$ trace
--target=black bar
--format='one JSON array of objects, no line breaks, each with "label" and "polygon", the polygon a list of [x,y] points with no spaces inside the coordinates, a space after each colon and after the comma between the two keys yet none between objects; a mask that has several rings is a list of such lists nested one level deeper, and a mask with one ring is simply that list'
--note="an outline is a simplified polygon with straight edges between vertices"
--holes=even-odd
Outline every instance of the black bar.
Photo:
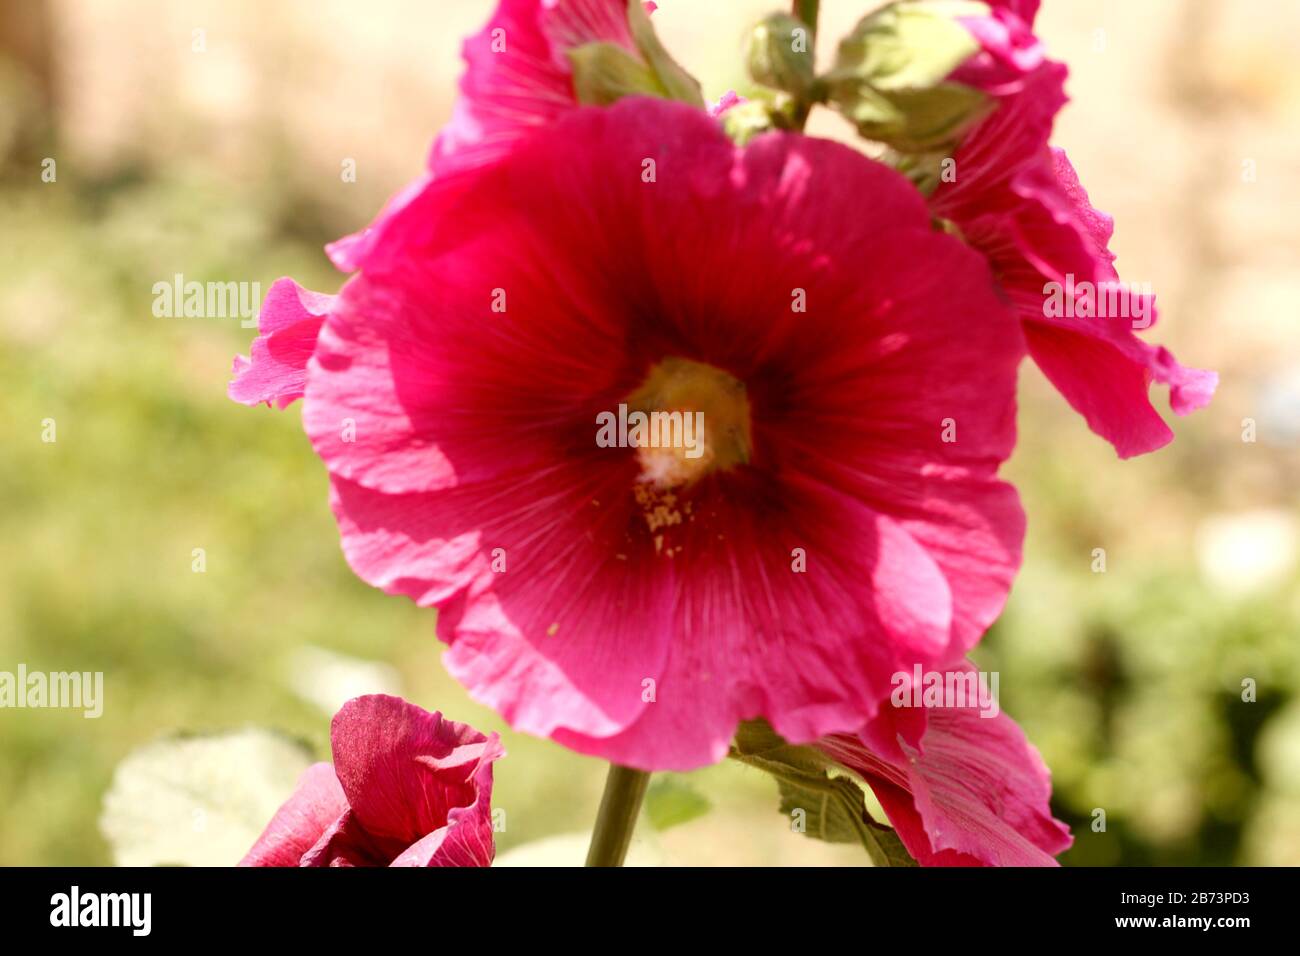
[{"label": "black bar", "polygon": [[[157,939],[204,944],[274,939],[341,944],[352,939],[384,947],[410,935],[429,947],[522,934],[540,945],[580,945],[599,926],[678,942],[717,932],[729,939],[774,932],[804,934],[811,946],[852,943],[868,950],[875,935],[946,946],[953,939],[1034,939],[1044,947],[1098,936],[1180,940],[1195,936],[1230,945],[1256,930],[1286,932],[1294,918],[1294,869],[1062,869],[1058,870],[824,869],[589,869],[401,870],[237,870],[161,868],[157,869],[0,869],[0,924],[8,940],[36,935]],[[119,913],[118,926],[52,926],[70,911],[73,885],[83,912]],[[97,894],[149,894],[149,936],[135,934],[143,925],[143,896],[104,901]]]}]

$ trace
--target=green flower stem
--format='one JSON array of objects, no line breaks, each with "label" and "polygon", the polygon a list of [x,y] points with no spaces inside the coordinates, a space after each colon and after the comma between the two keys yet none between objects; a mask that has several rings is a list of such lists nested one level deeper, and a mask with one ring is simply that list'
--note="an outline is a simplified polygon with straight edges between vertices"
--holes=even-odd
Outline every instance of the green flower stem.
[{"label": "green flower stem", "polygon": [[[804,22],[810,28],[810,54],[815,54],[815,40],[817,32],[820,9],[820,0],[793,0],[792,11],[793,15]],[[822,85],[817,83],[810,101],[800,102],[796,107],[794,119],[794,128],[801,131],[805,128],[814,103],[824,98],[824,90],[816,89]]]},{"label": "green flower stem", "polygon": [[611,764],[606,780],[605,787],[598,813],[586,862],[587,867],[615,867],[623,865],[650,777],[650,773]]}]

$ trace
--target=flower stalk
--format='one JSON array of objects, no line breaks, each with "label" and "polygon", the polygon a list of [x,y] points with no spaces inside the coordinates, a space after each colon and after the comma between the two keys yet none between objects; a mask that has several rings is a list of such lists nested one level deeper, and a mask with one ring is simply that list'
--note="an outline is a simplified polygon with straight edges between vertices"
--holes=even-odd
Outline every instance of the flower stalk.
[{"label": "flower stalk", "polygon": [[[793,0],[792,14],[808,26],[810,33],[808,40],[810,62],[814,62],[816,37],[820,10],[820,0]],[[815,82],[810,96],[801,99],[796,108],[794,128],[801,131],[805,128],[814,103],[824,98],[824,88],[822,84]]]},{"label": "flower stalk", "polygon": [[793,0],[792,14],[809,26],[814,35],[817,29],[819,16],[820,0]]},{"label": "flower stalk", "polygon": [[587,867],[622,867],[628,849],[650,777],[648,772],[611,764],[609,770],[586,861]]}]

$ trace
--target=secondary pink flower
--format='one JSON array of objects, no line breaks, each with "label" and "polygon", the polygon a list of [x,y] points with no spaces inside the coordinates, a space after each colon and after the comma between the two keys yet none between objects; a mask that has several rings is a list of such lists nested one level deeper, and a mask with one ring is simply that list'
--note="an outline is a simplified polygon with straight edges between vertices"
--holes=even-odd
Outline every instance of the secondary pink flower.
[{"label": "secondary pink flower", "polygon": [[330,731],[335,765],[317,763],[304,772],[292,797],[280,808],[240,866],[489,866],[495,853],[491,815],[492,763],[504,754],[496,735],[485,736],[471,727],[429,713],[399,698],[372,694],[351,700],[334,717]]},{"label": "secondary pink flower", "polygon": [[[329,313],[307,379],[304,426],[329,470],[346,559],[365,581],[437,607],[450,672],[518,728],[634,767],[686,769],[721,759],[740,720],[763,715],[788,741],[805,741],[870,720],[902,663],[959,660],[1001,610],[1019,559],[1024,520],[1014,490],[994,476],[1014,443],[1014,386],[1023,340],[978,254],[933,228],[923,198],[899,174],[840,145],[796,135],[774,135],[737,150],[704,111],[663,101],[632,98],[605,110],[575,110],[478,173],[428,182],[388,217]],[[699,458],[680,448],[598,446],[597,417],[620,408],[705,413]]]},{"label": "secondary pink flower", "polygon": [[[427,172],[395,196],[375,221],[360,232],[339,239],[326,248],[331,261],[343,272],[354,272],[393,216],[437,178],[445,178],[493,163],[528,136],[578,107],[569,52],[591,43],[612,44],[644,63],[646,58],[634,39],[627,0],[502,0],[484,29],[466,40],[463,47],[466,69],[451,121],[436,139],[429,156]],[[276,281],[259,316],[259,333],[248,358],[236,357],[229,397],[248,405],[263,403],[282,408],[301,397],[306,364],[331,297],[307,292],[287,278]],[[710,112],[716,117],[743,100],[731,91]],[[655,5],[647,2],[646,13],[654,13]]]},{"label": "secondary pink flower", "polygon": [[568,51],[595,42],[610,43],[641,59],[629,25],[627,0],[501,0],[493,16],[481,31],[465,41],[463,48],[466,70],[451,122],[436,140],[428,162],[432,172],[443,175],[456,170],[481,165],[509,151],[520,139],[540,127],[548,126],[577,105]]},{"label": "secondary pink flower", "polygon": [[1052,817],[1049,805],[1051,777],[1037,752],[1006,713],[983,717],[976,706],[963,707],[932,707],[921,710],[885,709],[857,735],[837,734],[817,742],[818,748],[866,779],[907,850],[920,864],[930,866],[1055,866],[1054,857],[1073,844],[1067,827]]},{"label": "secondary pink flower", "polygon": [[[998,103],[994,112],[964,136],[955,153],[956,181],[940,183],[930,200],[935,214],[958,225],[964,238],[988,257],[997,277],[1023,318],[1029,354],[1094,431],[1111,442],[1122,458],[1147,452],[1169,443],[1173,434],[1151,404],[1147,392],[1152,381],[1170,386],[1172,409],[1181,416],[1208,404],[1218,380],[1214,373],[1182,367],[1166,349],[1143,342],[1133,331],[1155,322],[1154,297],[1121,286],[1108,246],[1114,222],[1091,205],[1064,153],[1048,146],[1055,115],[1064,104],[1065,66],[1045,59],[1030,29],[1037,2],[994,0],[991,16],[962,20],[983,48],[951,77],[992,94]],[[1112,306],[1087,317],[1052,315],[1046,309],[1048,283],[1095,293],[1093,302],[1108,298]]]},{"label": "secondary pink flower", "polygon": [[[394,198],[375,222],[362,231],[331,244],[327,249],[332,262],[343,272],[354,272],[391,217],[434,178],[443,178],[487,165],[510,152],[518,143],[578,107],[570,52],[594,42],[613,45],[645,64],[648,58],[636,43],[628,0],[501,0],[485,28],[465,41],[462,52],[466,67],[451,120],[435,140],[428,159],[426,175]],[[655,4],[643,4],[647,14],[654,12]]]}]

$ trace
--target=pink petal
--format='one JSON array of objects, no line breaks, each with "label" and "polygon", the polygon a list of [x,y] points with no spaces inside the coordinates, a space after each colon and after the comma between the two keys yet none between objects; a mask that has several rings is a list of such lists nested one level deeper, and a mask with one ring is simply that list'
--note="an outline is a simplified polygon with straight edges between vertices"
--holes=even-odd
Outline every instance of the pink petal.
[{"label": "pink petal", "polygon": [[411,203],[419,198],[432,186],[432,175],[425,174],[408,184],[390,199],[374,222],[359,232],[342,238],[326,246],[326,252],[332,263],[342,272],[349,273],[357,270],[368,263],[370,253],[383,236],[390,221],[395,218]]},{"label": "pink petal", "polygon": [[949,76],[947,80],[970,86],[992,95],[1006,96],[1019,91],[1023,86],[1025,78],[1041,67],[1045,56],[1044,44],[1032,33],[1029,24],[1010,8],[993,8],[991,15],[960,17],[960,21],[980,44],[980,52],[970,58]]},{"label": "pink petal", "polygon": [[576,107],[571,68],[566,53],[576,47],[595,42],[611,42],[640,57],[628,25],[626,0],[500,0],[497,10],[482,31],[466,40],[462,52],[468,68],[461,82],[462,97],[455,108],[452,120],[434,144],[428,166],[438,176],[490,162],[508,152],[520,139],[536,129],[551,125],[562,115]]},{"label": "pink petal", "polygon": [[259,314],[259,336],[251,345],[251,358],[237,357],[233,369],[234,377],[228,387],[229,397],[248,406],[265,402],[282,409],[301,396],[305,388],[307,363],[314,351],[318,333],[324,318],[332,306],[335,297],[307,291],[288,278],[280,278],[271,286]]},{"label": "pink petal", "polygon": [[347,804],[332,765],[318,762],[303,772],[294,793],[276,813],[252,848],[241,862],[240,866],[285,867],[298,866],[301,859],[347,810]]},{"label": "pink petal", "polygon": [[493,746],[486,748],[471,776],[478,793],[478,799],[469,806],[453,808],[448,814],[447,826],[421,839],[393,861],[392,866],[450,867],[489,866],[495,857],[494,828],[491,814],[490,799],[492,784],[492,762],[504,753],[492,735]]},{"label": "pink petal", "polygon": [[[492,785],[491,763],[504,753],[495,735],[487,737],[472,728],[425,711],[399,698],[372,695],[348,701],[335,717],[331,729],[336,773],[349,805],[352,824],[345,823],[340,829],[361,829],[370,845],[383,848],[421,844],[421,851],[398,854],[393,865],[447,865],[450,857],[483,865],[490,863],[493,845],[489,805]],[[457,835],[453,842],[425,843],[429,835],[448,828]]]},{"label": "pink petal", "polygon": [[341,272],[360,270],[391,220],[430,187],[433,178],[443,178],[490,163],[502,157],[531,132],[548,126],[577,107],[568,50],[590,43],[603,42],[616,44],[639,58],[639,52],[631,35],[625,0],[501,0],[492,18],[479,33],[467,39],[462,48],[467,67],[450,121],[434,142],[428,160],[428,174],[405,187],[368,228],[330,244],[326,251]]},{"label": "pink petal", "polygon": [[303,854],[299,866],[312,868],[327,867],[378,867],[385,866],[404,850],[404,841],[392,838],[377,839],[368,833],[351,810],[347,810],[333,822],[310,849]]},{"label": "pink petal", "polygon": [[[555,736],[568,747],[641,768],[688,770],[723,758],[739,720],[754,714],[770,715],[780,734],[793,741],[807,741],[873,712],[889,691],[889,677],[905,658],[937,659],[946,652],[951,613],[946,580],[928,553],[890,519],[871,513],[857,501],[822,485],[792,481],[763,493],[736,481],[712,503],[728,532],[721,541],[704,527],[675,539],[683,550],[672,558],[681,596],[671,628],[675,638],[671,659],[638,721],[622,733],[602,740],[566,731]],[[756,526],[744,512],[758,499],[772,501],[765,526]],[[793,549],[803,548],[809,559],[806,573],[791,574]]]},{"label": "pink petal", "polygon": [[1021,180],[1039,167],[1052,131],[1055,115],[1067,101],[1063,86],[1069,70],[1059,63],[1048,61],[1025,78],[1020,91],[1000,102],[995,111],[967,134],[954,154],[956,180],[941,183],[931,198],[932,207],[938,215],[961,224],[995,213],[1014,213],[1024,201],[1017,188]]},{"label": "pink petal", "polygon": [[988,5],[996,11],[1004,10],[1013,13],[1029,26],[1033,25],[1042,0],[985,0]]},{"label": "pink petal", "polygon": [[716,118],[721,116],[733,107],[747,102],[746,98],[740,96],[733,90],[726,93],[714,104],[709,108],[709,114]]},{"label": "pink petal", "polygon": [[819,742],[819,748],[866,778],[906,848],[923,866],[1052,866],[1055,856],[1071,846],[1069,829],[1050,815],[1050,773],[1015,723],[1003,713],[983,718],[977,708],[931,708],[924,711],[926,722],[919,748],[898,732],[900,716],[913,727],[918,711],[886,711],[857,737],[839,734]]},{"label": "pink petal", "polygon": [[[1167,349],[1144,342],[1134,332],[1138,292],[1119,287],[1125,298],[1117,315],[1088,318],[1048,318],[1043,314],[1044,280],[1064,283],[1068,276],[1094,283],[1099,290],[1120,281],[1107,245],[1113,226],[1112,220],[1091,205],[1063,151],[1052,150],[1050,177],[1027,178],[1025,193],[1035,201],[1020,218],[1018,236],[1021,250],[1036,249],[1038,272],[1028,285],[1014,292],[1021,302],[1030,353],[1043,371],[1096,433],[1110,441],[1123,459],[1157,449],[1172,439],[1172,434],[1150,402],[1148,394],[1151,381],[1171,386],[1170,402],[1176,414],[1185,415],[1208,404],[1217,383],[1217,374],[1181,366]],[[1157,316],[1153,298],[1147,297],[1143,325],[1153,325]]]},{"label": "pink petal", "polygon": [[[383,495],[335,477],[334,502],[348,562],[363,579],[392,593],[404,593],[423,604],[439,604],[438,634],[451,645],[443,659],[450,672],[481,702],[498,710],[514,727],[544,737],[560,726],[576,727],[590,733],[609,735],[640,714],[642,682],[661,675],[671,635],[672,579],[655,572],[659,559],[650,540],[626,541],[623,534],[633,517],[625,492],[636,476],[631,468],[595,485],[592,479],[608,472],[587,461],[537,474],[523,472],[433,495]],[[493,572],[493,551],[499,548],[505,571]]]}]

